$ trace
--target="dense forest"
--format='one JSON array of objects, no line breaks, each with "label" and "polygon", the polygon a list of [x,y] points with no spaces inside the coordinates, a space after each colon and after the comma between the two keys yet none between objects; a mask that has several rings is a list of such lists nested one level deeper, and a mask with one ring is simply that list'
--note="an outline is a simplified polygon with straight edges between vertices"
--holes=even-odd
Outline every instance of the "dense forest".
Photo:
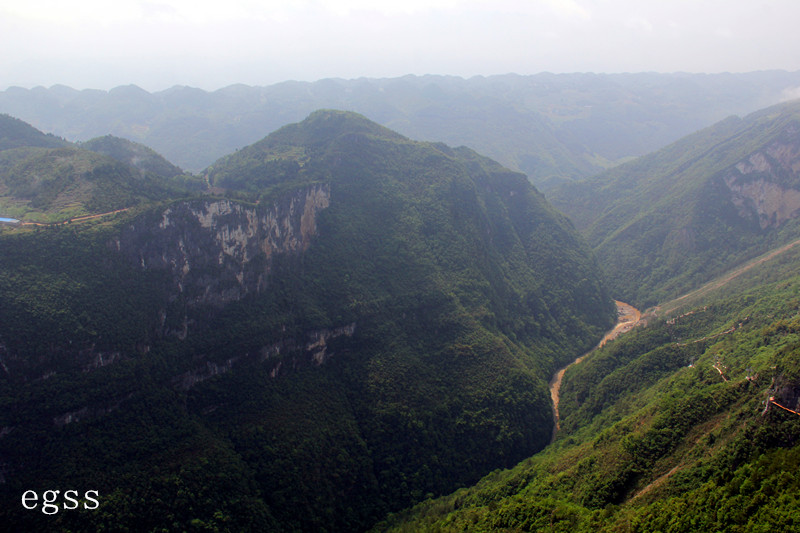
[{"label": "dense forest", "polygon": [[797,275],[798,249],[791,249],[689,302],[676,302],[668,315],[651,315],[632,332],[594,352],[588,359],[566,371],[561,398],[561,429],[553,446],[509,470],[494,472],[475,485],[443,498],[430,500],[405,513],[394,515],[374,529],[384,531],[540,531],[792,531],[800,519],[797,503],[800,430],[800,363],[796,355],[800,346],[800,279]]},{"label": "dense forest", "polygon": [[[39,212],[23,211],[21,224],[3,227],[0,237],[0,352],[3,386],[0,449],[4,522],[23,529],[114,530],[364,530],[387,513],[471,483],[497,467],[509,467],[547,446],[553,425],[546,380],[554,370],[590,347],[613,322],[614,307],[590,250],[566,218],[555,211],[524,177],[468,149],[412,141],[351,112],[321,111],[215,163],[204,175],[210,186],[205,194],[179,180],[108,161],[83,147],[51,148],[15,162],[3,177],[8,184],[32,161],[85,158],[88,167],[74,170],[76,199],[94,198],[94,176],[117,203],[93,205],[97,218],[71,218],[57,202],[36,204],[53,222],[26,223]],[[42,493],[52,487],[99,491],[101,508],[49,514],[28,511],[16,503],[27,489]],[[29,199],[8,187],[4,199],[23,205]]]}]

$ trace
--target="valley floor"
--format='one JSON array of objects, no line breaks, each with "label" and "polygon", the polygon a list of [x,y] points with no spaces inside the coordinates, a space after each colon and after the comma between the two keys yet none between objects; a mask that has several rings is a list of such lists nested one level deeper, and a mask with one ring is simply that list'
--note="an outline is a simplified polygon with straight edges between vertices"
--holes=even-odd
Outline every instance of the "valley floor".
[{"label": "valley floor", "polygon": [[554,425],[553,429],[552,440],[554,440],[559,429],[559,392],[564,374],[568,368],[579,363],[595,350],[603,346],[608,342],[615,339],[620,335],[629,331],[638,324],[642,319],[642,313],[637,309],[631,305],[620,301],[615,301],[618,318],[614,327],[608,331],[595,348],[584,354],[554,373],[549,383],[549,388],[553,406]]}]

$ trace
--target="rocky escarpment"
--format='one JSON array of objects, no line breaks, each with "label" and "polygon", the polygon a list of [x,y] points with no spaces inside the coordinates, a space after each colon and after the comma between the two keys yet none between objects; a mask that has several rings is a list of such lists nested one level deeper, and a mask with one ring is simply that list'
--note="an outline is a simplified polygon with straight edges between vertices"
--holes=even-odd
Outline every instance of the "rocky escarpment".
[{"label": "rocky escarpment", "polygon": [[[318,232],[317,215],[330,204],[330,187],[324,183],[298,188],[270,204],[247,204],[228,199],[207,199],[176,202],[165,208],[138,217],[122,228],[109,244],[111,254],[120,254],[143,273],[160,273],[166,281],[167,294],[163,301],[179,301],[182,305],[156,308],[151,311],[160,317],[161,331],[155,333],[186,338],[197,317],[192,308],[204,305],[220,308],[251,293],[263,291],[267,287],[273,261],[280,255],[300,254],[307,249]],[[211,353],[200,354],[180,372],[164,380],[176,390],[186,391],[211,378],[228,372],[245,363],[268,365],[270,377],[274,378],[310,366],[320,366],[335,354],[329,343],[340,337],[352,337],[357,324],[349,323],[342,326],[305,331],[246,348],[221,360],[214,360]],[[138,342],[135,351],[104,350],[92,344],[78,344],[51,348],[53,353],[39,361],[29,361],[8,351],[5,345],[0,342],[0,374],[17,377],[27,375],[34,382],[42,382],[62,373],[74,370],[83,374],[146,354],[150,351],[152,338]],[[64,426],[77,422],[101,418],[116,410],[127,398],[114,396],[109,399],[74,406],[68,410],[49,414],[54,426]],[[177,308],[183,315],[166,317]],[[176,329],[164,325],[171,322],[182,324]],[[69,364],[54,364],[67,359]]]},{"label": "rocky escarpment", "polygon": [[778,226],[800,214],[800,184],[796,182],[800,173],[800,144],[790,138],[799,137],[797,127],[789,126],[784,133],[787,139],[773,142],[763,149],[753,153],[722,174],[722,179],[730,192],[730,198],[735,206],[740,217],[757,222],[761,229]]},{"label": "rocky escarpment", "polygon": [[[89,327],[84,337],[64,341],[63,332],[33,357],[30,352],[0,338],[0,377],[21,380],[46,380],[55,375],[74,370],[86,373],[150,352],[155,339],[166,336],[186,339],[190,331],[214,320],[215,313],[195,312],[201,307],[221,310],[225,305],[266,289],[274,260],[280,255],[297,255],[307,249],[317,232],[317,216],[330,202],[330,187],[326,184],[315,184],[296,189],[270,204],[247,204],[229,199],[202,199],[175,202],[166,207],[137,217],[122,227],[103,249],[102,260],[110,265],[122,255],[123,273],[110,276],[110,283],[120,284],[119,277],[137,278],[126,285],[138,293],[146,293],[150,306],[135,316],[137,330],[130,343],[122,345],[105,342],[108,328],[134,319],[132,314],[121,312],[109,319],[104,329]],[[131,310],[133,297],[116,303],[119,308]],[[103,284],[96,294],[107,297],[114,288]]]},{"label": "rocky escarpment", "polygon": [[266,287],[273,257],[277,254],[299,253],[307,248],[317,231],[317,214],[331,202],[329,185],[316,184],[298,189],[269,205],[250,205],[227,199],[209,199],[174,203],[159,213],[157,219],[152,216],[140,218],[123,230],[110,245],[145,270],[168,272],[177,292],[189,304],[206,303],[218,306],[240,299],[249,293],[262,291]]},{"label": "rocky escarpment", "polygon": [[740,216],[744,218],[756,220],[762,229],[781,225],[785,221],[796,217],[800,209],[800,191],[775,184],[767,181],[763,178],[753,181],[741,183],[737,182],[736,178],[730,177],[725,180],[731,192],[731,198]]}]

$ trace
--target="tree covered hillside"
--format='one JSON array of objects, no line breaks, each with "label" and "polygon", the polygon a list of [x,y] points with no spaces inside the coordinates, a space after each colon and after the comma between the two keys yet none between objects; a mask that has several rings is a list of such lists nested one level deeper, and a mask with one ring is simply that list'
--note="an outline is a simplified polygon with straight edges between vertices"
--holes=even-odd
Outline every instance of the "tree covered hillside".
[{"label": "tree covered hillside", "polygon": [[421,504],[376,526],[373,531],[555,531],[574,532],[625,531],[638,532],[667,531],[680,532],[713,531],[745,532],[794,531],[800,519],[798,468],[800,464],[800,301],[800,279],[797,275],[798,253],[794,247],[685,305],[675,302],[672,315],[647,318],[647,324],[606,345],[566,372],[561,391],[561,429],[553,446],[509,470],[493,472],[474,486]]},{"label": "tree covered hillside", "polygon": [[[564,217],[553,210],[525,178],[467,149],[414,142],[352,113],[322,111],[214,164],[206,173],[218,196],[163,199],[110,218],[44,229],[6,228],[0,234],[0,356],[3,361],[0,433],[2,519],[22,529],[57,527],[77,531],[112,529],[328,530],[349,531],[365,529],[389,512],[471,482],[495,468],[510,466],[547,445],[553,424],[546,381],[553,370],[588,348],[613,321],[614,309],[588,247]],[[15,503],[23,489],[44,490],[55,485],[94,488],[101,494],[101,512],[24,513]]]},{"label": "tree covered hillside", "polygon": [[49,135],[45,134],[23,121],[3,113],[0,117],[0,150],[6,150],[25,147],[56,148],[69,145],[68,142],[53,135]]},{"label": "tree covered hillside", "polygon": [[683,293],[749,259],[772,248],[800,237],[797,217],[800,212],[800,105],[796,101],[763,110],[741,119],[731,118],[658,151],[612,170],[595,179],[563,186],[549,195],[552,202],[572,219],[594,248],[616,296],[642,306],[648,306]]},{"label": "tree covered hillside", "polygon": [[176,179],[132,166],[132,161],[118,160],[108,155],[82,148],[50,135],[46,135],[27,124],[10,116],[2,115],[0,119],[0,214],[35,223],[60,223],[72,218],[125,209],[170,196],[186,195],[186,183],[193,180]]},{"label": "tree covered hillside", "polygon": [[81,143],[82,148],[107,155],[117,160],[138,168],[143,174],[148,172],[168,179],[183,174],[182,170],[168,161],[153,150],[144,145],[110,135],[106,135]]}]

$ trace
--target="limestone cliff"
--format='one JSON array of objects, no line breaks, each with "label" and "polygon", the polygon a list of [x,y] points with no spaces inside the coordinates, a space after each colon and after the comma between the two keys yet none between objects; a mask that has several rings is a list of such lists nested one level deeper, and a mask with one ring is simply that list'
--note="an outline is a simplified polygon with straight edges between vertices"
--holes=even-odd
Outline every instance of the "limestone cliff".
[{"label": "limestone cliff", "polygon": [[[796,217],[800,212],[800,189],[785,177],[797,176],[800,171],[800,146],[797,142],[775,141],[766,147],[751,154],[723,174],[722,179],[730,191],[730,197],[740,216],[757,222],[762,229],[779,226],[788,220]],[[787,136],[797,135],[797,129],[792,126],[785,132]]]},{"label": "limestone cliff", "polygon": [[[196,311],[201,307],[219,310],[249,294],[262,292],[268,287],[273,260],[280,255],[297,255],[308,249],[317,232],[317,216],[330,202],[330,185],[316,184],[298,188],[268,204],[248,204],[229,199],[208,198],[178,201],[135,217],[114,232],[103,253],[122,259],[129,276],[135,272],[137,281],[131,281],[138,291],[150,294],[151,306],[143,315],[139,315],[135,343],[124,350],[104,344],[102,335],[93,334],[86,339],[48,344],[39,357],[31,357],[24,351],[0,342],[0,374],[17,378],[23,376],[44,379],[73,367],[88,372],[148,353],[155,338],[167,336],[185,340],[193,328],[199,328],[214,320],[214,313]],[[133,319],[120,311],[111,324]],[[114,304],[122,309],[131,305],[131,296],[126,295],[127,301]],[[138,284],[147,279],[156,280],[150,289]],[[110,284],[119,285],[113,275]],[[102,261],[113,262],[113,258],[105,257]]]},{"label": "limestone cliff", "polygon": [[219,306],[240,299],[247,294],[262,291],[266,286],[272,258],[275,254],[298,253],[307,249],[317,230],[317,214],[330,203],[330,189],[328,185],[317,184],[297,189],[269,205],[250,205],[227,199],[207,199],[174,203],[159,213],[157,221],[151,217],[141,217],[126,227],[111,245],[145,270],[170,272],[177,293],[182,294],[187,304],[208,303]]}]

